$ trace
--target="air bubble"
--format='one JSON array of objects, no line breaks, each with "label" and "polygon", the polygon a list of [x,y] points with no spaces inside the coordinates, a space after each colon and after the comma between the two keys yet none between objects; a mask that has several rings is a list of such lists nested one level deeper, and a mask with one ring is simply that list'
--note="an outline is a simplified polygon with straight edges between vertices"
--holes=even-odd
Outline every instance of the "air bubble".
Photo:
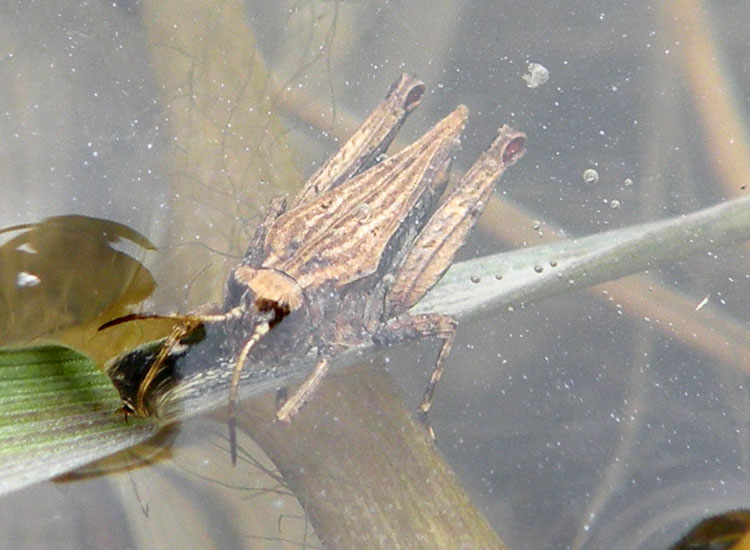
[{"label": "air bubble", "polygon": [[41,283],[41,279],[36,275],[25,271],[22,271],[17,274],[17,286],[22,287],[31,287],[39,285]]},{"label": "air bubble", "polygon": [[599,175],[597,171],[593,168],[589,168],[583,172],[582,176],[583,180],[586,184],[592,185],[597,183],[599,179]]},{"label": "air bubble", "polygon": [[371,218],[372,214],[372,207],[365,203],[361,203],[354,208],[354,213],[359,223],[363,223]]},{"label": "air bubble", "polygon": [[547,68],[538,63],[530,63],[527,68],[528,73],[522,76],[528,87],[533,89],[545,83],[549,80],[549,72]]}]

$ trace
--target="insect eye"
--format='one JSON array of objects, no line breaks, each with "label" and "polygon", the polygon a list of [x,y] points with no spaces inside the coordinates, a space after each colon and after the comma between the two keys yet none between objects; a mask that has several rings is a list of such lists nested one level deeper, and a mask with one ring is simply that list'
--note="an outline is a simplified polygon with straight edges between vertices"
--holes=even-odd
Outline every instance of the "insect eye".
[{"label": "insect eye", "polygon": [[255,301],[255,305],[259,312],[265,312],[273,310],[276,304],[275,300],[271,300],[263,298],[257,298]]},{"label": "insect eye", "polygon": [[508,165],[513,163],[519,158],[523,151],[526,140],[524,136],[519,136],[512,140],[511,140],[505,148],[502,158],[504,164]]},{"label": "insect eye", "polygon": [[420,83],[412,88],[408,93],[406,99],[404,106],[404,109],[408,112],[414,109],[419,103],[421,99],[425,92],[425,86]]}]

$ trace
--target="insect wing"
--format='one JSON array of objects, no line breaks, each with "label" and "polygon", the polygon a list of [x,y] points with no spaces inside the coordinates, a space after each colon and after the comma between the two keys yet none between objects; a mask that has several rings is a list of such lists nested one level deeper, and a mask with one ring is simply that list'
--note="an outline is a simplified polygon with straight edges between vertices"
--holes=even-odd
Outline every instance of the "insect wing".
[{"label": "insect wing", "polygon": [[396,155],[380,163],[339,187],[282,216],[269,234],[274,239],[267,241],[266,246],[270,253],[263,266],[275,268],[293,277],[304,288],[335,280],[338,287],[372,273],[376,270],[388,242],[438,174],[447,168],[453,149],[457,146],[467,115],[467,109],[461,105],[417,141]]},{"label": "insect wing", "polygon": [[328,190],[337,187],[345,181],[372,166],[378,156],[388,148],[409,113],[417,107],[425,90],[424,83],[406,74],[402,74],[393,84],[384,101],[379,104],[357,130],[338,151],[331,156],[307,181],[295,199],[293,206],[301,205]]},{"label": "insect wing", "polygon": [[421,232],[396,273],[394,282],[387,297],[389,311],[394,314],[404,311],[416,303],[440,278],[453,261],[454,256],[465,240],[467,233],[476,223],[492,193],[495,183],[508,167],[524,155],[525,135],[507,126],[503,126],[488,150],[483,153],[443,201]]}]

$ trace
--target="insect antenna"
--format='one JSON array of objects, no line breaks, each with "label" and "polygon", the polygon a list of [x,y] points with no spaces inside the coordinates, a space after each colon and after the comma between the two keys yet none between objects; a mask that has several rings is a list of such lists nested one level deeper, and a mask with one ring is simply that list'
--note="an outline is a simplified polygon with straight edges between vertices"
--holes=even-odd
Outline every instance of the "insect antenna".
[{"label": "insect antenna", "polygon": [[262,337],[268,333],[271,327],[271,319],[267,319],[259,323],[255,326],[252,334],[245,343],[238,357],[234,367],[229,394],[228,411],[229,437],[231,461],[233,465],[236,464],[237,453],[236,436],[236,404],[238,400],[238,391],[241,373],[245,362],[251,350]]},{"label": "insect antenna", "polygon": [[188,323],[212,323],[232,320],[238,318],[244,310],[244,306],[237,306],[224,313],[216,314],[165,314],[143,313],[135,313],[126,315],[110,320],[99,326],[97,330],[100,331],[122,324],[138,320],[147,320],[151,319],[168,320],[173,320]]},{"label": "insect antenna", "polygon": [[169,319],[183,321],[188,320],[189,316],[179,315],[169,315],[145,313],[134,313],[115,318],[100,325],[97,330],[100,331],[107,329],[111,327],[137,320],[152,319]]}]

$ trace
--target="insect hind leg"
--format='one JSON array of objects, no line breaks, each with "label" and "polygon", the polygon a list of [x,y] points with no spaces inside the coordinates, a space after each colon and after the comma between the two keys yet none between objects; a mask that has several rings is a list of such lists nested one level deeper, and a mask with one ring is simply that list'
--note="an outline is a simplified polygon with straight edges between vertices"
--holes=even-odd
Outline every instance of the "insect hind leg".
[{"label": "insect hind leg", "polygon": [[442,339],[442,345],[438,355],[426,389],[420,403],[417,415],[419,419],[423,424],[431,439],[435,440],[435,434],[430,424],[428,415],[437,386],[441,378],[454,341],[457,326],[457,322],[453,317],[437,314],[424,314],[420,315],[405,315],[391,319],[378,332],[376,340],[385,343],[395,343],[404,339],[420,336],[434,336]]}]

